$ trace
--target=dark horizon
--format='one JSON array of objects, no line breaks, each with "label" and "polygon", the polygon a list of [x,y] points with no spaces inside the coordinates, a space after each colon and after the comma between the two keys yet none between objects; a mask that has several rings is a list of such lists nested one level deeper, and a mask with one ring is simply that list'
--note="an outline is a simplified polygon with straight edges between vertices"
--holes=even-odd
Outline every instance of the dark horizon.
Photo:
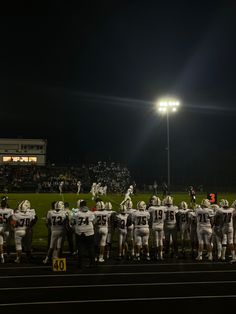
[{"label": "dark horizon", "polygon": [[127,165],[135,179],[151,182],[167,180],[166,119],[155,112],[154,105],[157,99],[164,95],[173,95],[180,99],[182,105],[178,113],[170,117],[170,151],[171,183],[176,184],[194,184],[201,181],[214,185],[234,186],[236,174],[235,166],[236,150],[234,143],[236,109],[235,104],[235,54],[236,4],[232,1],[208,1],[201,3],[174,2],[166,3],[148,3],[128,1],[124,4],[119,2],[102,1],[93,5],[85,4],[70,5],[59,1],[54,5],[43,6],[21,7],[16,15],[2,16],[1,87],[0,99],[2,107],[1,137],[44,138],[48,140],[48,159],[52,162],[69,164],[88,161],[115,161]]}]

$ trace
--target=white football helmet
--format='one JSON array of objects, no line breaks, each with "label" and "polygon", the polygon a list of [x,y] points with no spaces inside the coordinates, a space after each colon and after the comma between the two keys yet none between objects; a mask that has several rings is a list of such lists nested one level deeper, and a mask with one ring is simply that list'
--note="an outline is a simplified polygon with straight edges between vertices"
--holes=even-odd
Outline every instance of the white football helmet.
[{"label": "white football helmet", "polygon": [[125,204],[127,208],[128,209],[132,209],[133,207],[133,203],[131,199],[130,198],[126,200]]},{"label": "white football helmet", "polygon": [[236,208],[236,200],[234,200],[231,206],[231,207]]},{"label": "white football helmet", "polygon": [[96,204],[96,209],[99,210],[104,210],[105,209],[105,205],[103,201],[98,201]]},{"label": "white football helmet", "polygon": [[30,202],[27,200],[23,200],[18,206],[18,210],[22,212],[26,212],[29,208],[30,210]]},{"label": "white football helmet", "polygon": [[220,204],[221,207],[229,207],[229,204],[228,200],[224,199],[221,199]]},{"label": "white football helmet", "polygon": [[106,202],[105,205],[105,209],[108,210],[112,210],[113,206],[112,206],[111,202]]},{"label": "white football helmet", "polygon": [[188,208],[188,204],[184,201],[183,200],[180,204],[180,208],[186,210]]},{"label": "white football helmet", "polygon": [[125,204],[121,204],[120,207],[120,209],[121,213],[125,213],[127,209],[126,205]]},{"label": "white football helmet", "polygon": [[165,199],[165,205],[173,205],[173,198],[172,197],[168,195]]},{"label": "white football helmet", "polygon": [[215,204],[211,204],[210,208],[211,206],[211,210],[212,208],[214,212],[218,209],[219,209],[219,205]]},{"label": "white football helmet", "polygon": [[54,206],[55,210],[64,210],[64,202],[62,201],[57,201]]},{"label": "white football helmet", "polygon": [[146,210],[146,203],[143,201],[141,201],[137,203],[137,208],[138,210],[142,210],[142,211]]},{"label": "white football helmet", "polygon": [[201,203],[201,207],[202,206],[209,208],[211,204],[209,200],[210,199],[203,199]]},{"label": "white football helmet", "polygon": [[153,195],[150,200],[150,204],[154,206],[160,206],[161,205],[161,201],[160,198],[154,195]]}]

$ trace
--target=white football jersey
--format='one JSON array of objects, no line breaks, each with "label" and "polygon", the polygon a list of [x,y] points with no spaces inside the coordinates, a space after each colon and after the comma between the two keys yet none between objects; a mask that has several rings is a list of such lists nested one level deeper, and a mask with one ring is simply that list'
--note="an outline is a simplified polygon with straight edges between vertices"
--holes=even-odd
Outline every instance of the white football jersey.
[{"label": "white football jersey", "polygon": [[54,210],[49,210],[47,216],[47,220],[50,226],[52,231],[57,230],[59,231],[64,229],[68,218],[67,212],[66,214],[65,210],[62,209],[58,211]]},{"label": "white football jersey", "polygon": [[214,217],[214,213],[212,209],[210,208],[196,208],[195,213],[197,220],[197,226],[198,228],[203,227],[207,227],[211,228],[211,218]]},{"label": "white football jersey", "polygon": [[25,230],[29,227],[30,227],[31,222],[34,220],[34,215],[32,213],[28,212],[24,212],[18,211],[19,212],[15,212],[12,217],[15,222],[16,222],[15,227],[16,230]]},{"label": "white football jersey", "polygon": [[14,213],[13,209],[7,208],[0,208],[0,226],[3,227],[7,226],[9,218],[14,214]]},{"label": "white football jersey", "polygon": [[74,214],[73,220],[74,222],[75,233],[80,235],[80,234],[84,233],[87,236],[93,235],[94,233],[94,228],[93,223],[95,219],[95,216],[93,212],[89,210],[87,211],[81,211],[81,210]]},{"label": "white football jersey", "polygon": [[94,212],[95,218],[95,224],[98,229],[101,228],[108,228],[109,220],[111,213],[111,211],[103,210],[98,210]]},{"label": "white football jersey", "polygon": [[148,211],[150,214],[152,225],[152,229],[155,229],[157,227],[163,227],[164,223],[165,215],[165,207],[163,206],[150,206],[148,209]]},{"label": "white football jersey", "polygon": [[136,210],[132,215],[132,219],[134,226],[134,228],[149,228],[150,213],[147,211]]}]

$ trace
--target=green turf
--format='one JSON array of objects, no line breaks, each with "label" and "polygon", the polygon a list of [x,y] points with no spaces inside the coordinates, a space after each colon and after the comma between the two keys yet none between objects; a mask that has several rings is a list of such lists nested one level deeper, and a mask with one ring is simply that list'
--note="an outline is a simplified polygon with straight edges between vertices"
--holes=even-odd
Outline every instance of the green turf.
[{"label": "green turf", "polygon": [[[80,194],[79,196],[74,193],[70,193],[62,195],[57,193],[43,194],[39,194],[36,193],[32,194],[8,194],[9,199],[8,200],[9,206],[14,209],[16,208],[18,203],[24,199],[28,199],[31,203],[31,207],[35,209],[38,216],[38,221],[34,228],[34,232],[33,245],[36,249],[38,247],[42,248],[45,247],[46,252],[47,238],[47,228],[45,224],[45,219],[47,212],[51,207],[51,204],[53,201],[62,200],[70,203],[70,208],[76,207],[76,203],[78,199],[83,199],[87,201],[87,205],[91,208],[94,207],[95,203],[91,198],[91,194]],[[114,210],[119,210],[119,205],[125,196],[118,194],[110,194],[105,197],[101,197],[104,202],[109,201],[112,203]],[[182,201],[189,203],[189,197],[187,193],[173,193],[172,195],[174,199],[174,204],[177,205]],[[152,194],[139,194],[132,196],[134,208],[138,201],[143,200],[147,203],[151,195]],[[225,194],[218,193],[218,203],[221,198],[226,198],[230,204],[236,199],[236,195],[231,193],[223,193]],[[203,198],[206,198],[206,192],[201,194],[197,194],[196,202],[199,204]]]}]

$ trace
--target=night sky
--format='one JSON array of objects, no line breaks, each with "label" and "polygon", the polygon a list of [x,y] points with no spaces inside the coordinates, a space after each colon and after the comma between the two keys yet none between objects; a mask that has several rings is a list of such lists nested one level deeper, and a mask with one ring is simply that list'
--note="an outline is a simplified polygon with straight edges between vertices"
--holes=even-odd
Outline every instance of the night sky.
[{"label": "night sky", "polygon": [[170,141],[171,183],[177,185],[201,184],[216,186],[236,185],[236,108],[235,104],[236,46],[236,1],[104,1],[84,1],[80,4],[75,5],[60,1],[50,2],[44,7],[39,3],[24,7],[22,3],[7,12],[13,14],[1,16],[1,69],[0,73],[1,87],[0,99],[1,107],[1,137],[43,138],[48,140],[48,160],[57,164],[78,164],[102,160],[119,162],[128,166],[134,179],[140,182],[152,183],[155,178],[159,183],[166,179],[167,174],[166,125],[166,118],[158,115],[154,108],[155,100],[164,95],[174,95],[180,99],[181,105],[180,111],[170,117]]}]

